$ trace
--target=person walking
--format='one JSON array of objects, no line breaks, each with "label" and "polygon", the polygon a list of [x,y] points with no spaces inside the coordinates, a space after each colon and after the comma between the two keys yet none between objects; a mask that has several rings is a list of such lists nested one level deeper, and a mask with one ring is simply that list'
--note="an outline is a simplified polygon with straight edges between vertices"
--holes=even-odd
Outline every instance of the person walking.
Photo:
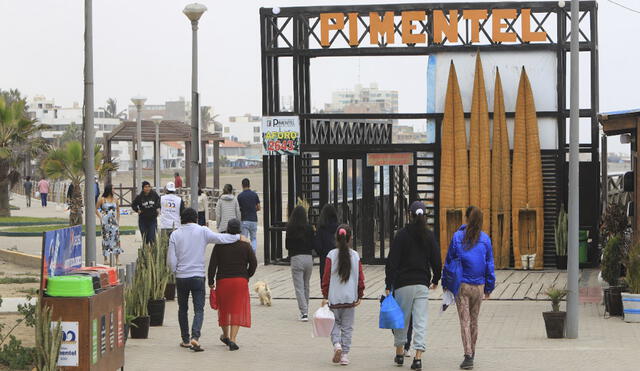
[{"label": "person walking", "polygon": [[43,207],[47,207],[47,200],[49,189],[50,184],[49,183],[46,179],[45,177],[42,177],[40,181],[38,183],[38,191],[40,195],[42,208]]},{"label": "person walking", "polygon": [[385,274],[386,296],[393,290],[393,294],[404,314],[404,329],[394,329],[395,363],[400,366],[404,363],[404,346],[407,341],[407,331],[411,320],[413,326],[412,337],[412,346],[415,351],[415,356],[410,369],[417,370],[422,370],[422,355],[425,350],[425,343],[428,309],[428,301],[429,289],[436,289],[441,276],[441,264],[440,251],[433,232],[428,229],[425,212],[426,208],[422,202],[414,201],[410,206],[410,223],[396,233],[391,245],[385,268]]},{"label": "person walking", "polygon": [[120,212],[118,199],[114,196],[111,184],[107,184],[101,197],[96,204],[96,214],[101,222],[102,236],[102,245],[104,264],[108,266],[110,256],[115,256],[115,263],[119,266],[119,255],[124,252],[121,247],[119,235],[119,230]]},{"label": "person walking", "polygon": [[159,211],[161,207],[161,201],[159,196],[152,188],[148,181],[142,181],[142,192],[138,195],[137,195],[132,204],[132,210],[138,214],[138,224],[141,235],[145,244],[150,244],[155,243],[156,239],[158,210]]},{"label": "person walking", "polygon": [[23,184],[23,185],[25,196],[26,203],[27,207],[31,207],[31,199],[33,187],[33,183],[30,176],[27,176]]},{"label": "person walking", "polygon": [[[216,296],[218,307],[218,324],[222,330],[221,341],[228,346],[230,351],[238,350],[237,337],[240,326],[251,328],[251,313],[248,281],[255,273],[257,266],[257,260],[250,243],[240,240],[229,244],[216,244],[211,254],[208,271],[208,277],[209,287],[216,292]],[[227,226],[227,233],[233,235],[241,235],[241,222],[237,219],[230,219]]]},{"label": "person walking", "polygon": [[223,188],[223,194],[219,198],[216,204],[216,222],[217,229],[220,233],[224,233],[226,230],[228,221],[234,218],[240,220],[241,216],[240,207],[237,199],[233,194],[233,188],[231,184],[226,184]]},{"label": "person walking", "polygon": [[482,231],[483,223],[483,212],[475,206],[469,206],[465,214],[467,224],[461,226],[454,234],[448,249],[444,267],[442,284],[444,289],[450,291],[456,299],[456,305],[460,322],[462,343],[464,350],[464,359],[460,365],[460,369],[470,369],[474,368],[475,349],[478,333],[478,320],[482,299],[489,299],[491,293],[495,287],[495,275],[492,245],[490,237]]},{"label": "person walking", "polygon": [[320,281],[322,282],[325,269],[325,261],[328,253],[332,250],[336,248],[336,231],[338,227],[338,221],[337,212],[334,206],[330,204],[325,204],[321,210],[319,218],[317,232],[314,239],[314,249],[319,257],[320,267],[319,271],[320,275]]},{"label": "person walking", "polygon": [[[197,225],[197,211],[192,208],[186,208],[181,214],[181,226],[170,235],[167,256],[168,265],[176,277],[176,283],[178,298],[178,318],[181,335],[181,341],[179,345],[184,348],[189,348],[195,351],[202,351],[199,341],[204,317],[205,287],[205,252],[207,244],[230,244],[239,240],[241,236],[215,233],[210,230],[211,229]],[[192,296],[194,315],[190,334],[188,316],[188,303],[189,295]]]},{"label": "person walking", "polygon": [[355,316],[355,309],[361,302],[364,295],[365,281],[359,254],[351,248],[352,236],[352,230],[348,225],[342,224],[337,229],[335,238],[337,246],[328,253],[326,257],[325,269],[322,280],[322,291],[323,297],[322,306],[328,304],[335,317],[334,326],[331,333],[331,339],[334,353],[332,361],[346,366],[350,363],[348,356],[350,350]]},{"label": "person walking", "polygon": [[202,226],[206,226],[206,223],[208,219],[209,210],[209,206],[207,194],[202,189],[198,189],[198,224]]},{"label": "person walking", "polygon": [[161,234],[163,237],[168,239],[174,229],[179,227],[181,224],[180,213],[186,209],[183,202],[179,196],[175,194],[176,190],[176,185],[172,182],[168,182],[165,187],[166,194],[160,197],[160,205],[159,226],[161,230]]},{"label": "person walking", "polygon": [[293,283],[299,311],[299,320],[304,322],[308,321],[309,289],[309,283],[313,267],[312,249],[314,236],[314,231],[308,221],[306,208],[298,204],[293,210],[289,218],[286,228],[286,233],[285,246],[289,255]]},{"label": "person walking", "polygon": [[95,202],[97,203],[98,198],[100,194],[99,178],[98,175],[95,175],[94,178],[94,192]]},{"label": "person walking", "polygon": [[178,189],[182,188],[183,184],[183,182],[179,172],[175,172],[174,177],[174,184],[177,189]]},{"label": "person walking", "polygon": [[247,177],[242,180],[242,186],[243,190],[237,197],[241,214],[242,230],[242,234],[251,240],[251,244],[255,254],[257,250],[257,228],[258,224],[257,213],[260,209],[260,200],[258,195],[250,187],[250,181]]}]

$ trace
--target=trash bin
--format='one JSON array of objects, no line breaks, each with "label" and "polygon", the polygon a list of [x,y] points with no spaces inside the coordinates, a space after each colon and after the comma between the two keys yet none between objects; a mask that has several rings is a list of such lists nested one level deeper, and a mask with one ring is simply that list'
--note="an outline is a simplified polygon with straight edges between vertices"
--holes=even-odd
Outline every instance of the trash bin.
[{"label": "trash bin", "polygon": [[589,230],[580,230],[579,233],[579,264],[583,264],[588,262],[588,242]]}]

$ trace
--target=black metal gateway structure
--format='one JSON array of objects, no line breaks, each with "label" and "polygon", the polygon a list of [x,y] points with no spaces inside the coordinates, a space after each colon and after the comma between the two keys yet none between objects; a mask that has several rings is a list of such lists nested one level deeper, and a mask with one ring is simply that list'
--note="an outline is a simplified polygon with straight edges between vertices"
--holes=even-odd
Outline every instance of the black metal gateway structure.
[{"label": "black metal gateway structure", "polygon": [[[406,223],[408,204],[417,199],[428,204],[432,228],[438,232],[438,198],[441,113],[313,113],[311,103],[311,62],[313,58],[375,56],[423,56],[444,52],[509,52],[550,51],[556,55],[557,111],[537,111],[537,117],[557,120],[557,148],[542,150],[545,215],[544,262],[547,267],[555,266],[554,224],[561,205],[566,205],[568,157],[567,129],[568,119],[567,65],[570,39],[570,21],[569,4],[564,9],[551,2],[439,3],[270,8],[260,8],[263,116],[298,116],[300,120],[300,154],[295,156],[267,155],[263,157],[264,185],[264,247],[265,265],[283,261],[285,220],[299,198],[310,203],[310,220],[315,223],[321,207],[328,202],[337,207],[340,219],[355,227],[355,246],[366,263],[384,263],[393,234]],[[600,173],[598,113],[598,94],[597,5],[595,1],[580,1],[580,52],[588,56],[589,64],[580,68],[590,72],[590,93],[588,105],[580,109],[581,127],[589,127],[590,137],[581,144],[580,185],[580,229],[590,229],[593,241],[598,241],[598,223],[600,212]],[[435,141],[428,143],[393,143],[393,120],[418,119],[435,121]],[[281,69],[279,63],[284,58],[292,61],[292,87],[281,87]],[[286,110],[281,106],[280,89],[293,91],[293,108]],[[283,180],[283,161],[286,161],[287,177]],[[283,199],[283,181],[287,186],[287,198]],[[507,117],[514,117],[514,112],[507,112]]]}]

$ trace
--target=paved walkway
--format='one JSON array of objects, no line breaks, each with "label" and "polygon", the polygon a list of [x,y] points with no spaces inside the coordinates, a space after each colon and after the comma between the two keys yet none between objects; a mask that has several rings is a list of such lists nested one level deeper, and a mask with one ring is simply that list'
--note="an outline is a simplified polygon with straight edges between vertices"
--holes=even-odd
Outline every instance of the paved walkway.
[{"label": "paved walkway", "polygon": [[[149,340],[128,340],[125,359],[127,370],[244,370],[334,370],[338,367],[330,362],[331,348],[328,338],[311,338],[311,324],[295,321],[297,307],[294,300],[275,300],[273,307],[262,307],[253,299],[252,329],[241,328],[238,338],[239,352],[230,352],[218,341],[217,314],[209,308],[205,308],[205,324],[201,341],[206,352],[196,353],[178,347],[179,337],[176,302],[168,302],[164,326],[151,328]],[[492,301],[483,303],[480,319],[480,328],[475,370],[637,370],[637,353],[640,340],[640,325],[623,323],[619,318],[603,319],[602,306],[590,303],[581,305],[580,338],[576,340],[560,339],[547,339],[541,312],[549,309],[549,302]],[[377,329],[378,303],[374,300],[366,300],[357,310],[350,368],[360,370],[398,370],[393,365],[393,340],[390,331]],[[457,315],[454,306],[442,315],[438,314],[439,301],[430,301],[427,352],[423,362],[424,370],[457,370],[462,357],[462,352]],[[311,302],[311,309],[319,307],[319,300]],[[408,358],[403,369],[408,369],[410,362]]]}]

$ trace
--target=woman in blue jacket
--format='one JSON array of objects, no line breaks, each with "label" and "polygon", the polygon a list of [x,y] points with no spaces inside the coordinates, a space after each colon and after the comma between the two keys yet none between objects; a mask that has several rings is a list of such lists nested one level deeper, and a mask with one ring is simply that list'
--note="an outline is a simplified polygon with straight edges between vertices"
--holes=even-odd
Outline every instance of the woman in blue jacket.
[{"label": "woman in blue jacket", "polygon": [[452,292],[456,298],[456,304],[460,320],[462,341],[464,349],[464,359],[459,368],[463,369],[472,369],[475,355],[475,348],[478,332],[478,317],[482,300],[488,299],[495,286],[495,278],[493,254],[490,237],[482,231],[483,219],[482,211],[474,206],[469,206],[465,213],[467,224],[460,227],[453,237],[449,246],[442,277],[443,288]]}]

